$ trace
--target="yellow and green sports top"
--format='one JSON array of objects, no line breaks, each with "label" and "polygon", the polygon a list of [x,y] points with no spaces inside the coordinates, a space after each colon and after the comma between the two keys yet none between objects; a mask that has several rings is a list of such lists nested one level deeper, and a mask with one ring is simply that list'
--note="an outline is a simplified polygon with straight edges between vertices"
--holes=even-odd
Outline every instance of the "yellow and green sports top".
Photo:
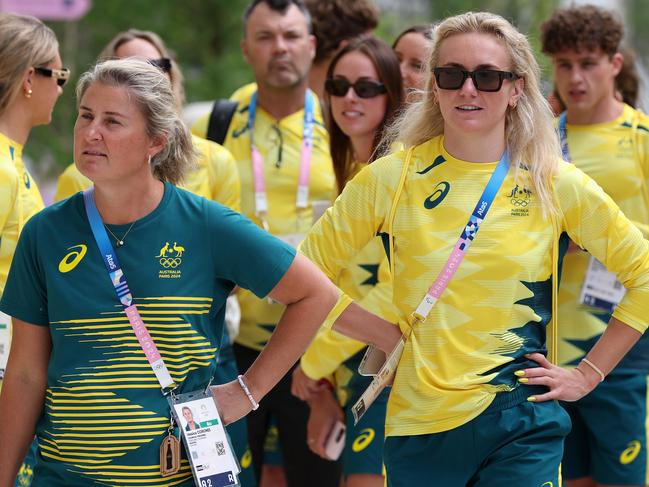
[{"label": "yellow and green sports top", "polygon": [[[649,116],[624,104],[623,113],[616,119],[605,123],[585,125],[567,125],[567,139],[571,162],[595,180],[617,204],[624,213],[642,232],[646,239],[649,234]],[[589,263],[589,254],[582,250],[566,253],[564,260],[559,295],[559,363],[565,366],[576,366],[600,337],[607,325],[610,315],[606,311],[578,303]],[[615,371],[639,371],[649,374],[649,335],[645,335],[616,367]]]},{"label": "yellow and green sports top", "polygon": [[[310,229],[313,223],[312,205],[302,211],[297,211],[296,202],[304,121],[304,111],[300,110],[280,120],[274,118],[260,106],[257,106],[254,130],[254,142],[263,158],[265,180],[268,202],[267,224],[269,232],[281,238],[290,237],[289,242],[293,244]],[[248,84],[237,90],[231,98],[239,103],[234,113],[223,145],[232,153],[238,165],[242,190],[241,205],[242,213],[260,226],[262,223],[255,213],[255,197],[251,158],[251,147],[248,126],[248,110],[251,98],[256,89],[256,85]],[[285,308],[281,305],[259,299],[243,289],[238,296],[241,309],[240,333],[235,342],[251,349],[261,350],[266,344]],[[319,103],[314,103],[314,113],[315,119],[309,183],[309,201],[332,201],[335,194],[335,181],[329,149],[329,137],[324,125]],[[200,137],[206,136],[209,114],[196,122],[191,130]]]},{"label": "yellow and green sports top", "polygon": [[[349,405],[369,384],[371,378],[360,377],[357,370],[367,345],[331,330],[328,325],[319,330],[318,334],[302,357],[300,364],[306,375],[315,380],[327,378],[333,382],[341,406]],[[378,235],[369,241],[363,249],[341,268],[338,275],[333,281],[340,289],[366,309],[389,321],[396,322],[397,316],[392,303],[392,286],[387,256],[389,245],[384,237]],[[356,173],[367,164],[356,164],[352,175]]]},{"label": "yellow and green sports top", "polygon": [[[195,194],[220,203],[236,211],[240,211],[240,182],[236,164],[231,154],[220,145],[196,136],[192,135],[192,142],[198,154],[195,168],[188,173],[184,182],[180,186]],[[74,164],[70,164],[59,177],[55,197],[55,201],[60,201],[78,192],[86,189],[92,185],[91,181],[80,173]]]},{"label": "yellow and green sports top", "polygon": [[[445,264],[497,163],[471,163],[454,158],[443,148],[443,136],[438,136],[414,148],[400,195],[396,195],[407,154],[402,151],[377,160],[359,173],[346,187],[331,209],[317,222],[300,249],[332,279],[375,235],[387,233],[393,241],[393,298],[402,331],[409,336],[395,378],[387,408],[386,437],[428,434],[453,429],[478,416],[492,403],[498,393],[524,387],[517,382],[513,371],[534,365],[524,354],[546,351],[546,334],[554,313],[560,244],[569,238],[585,247],[617,275],[629,290],[614,316],[640,332],[644,332],[649,314],[649,243],[594,181],[572,165],[561,161],[552,184],[558,207],[558,217],[545,218],[523,170],[517,182],[510,169],[479,232],[455,276],[425,322],[414,326],[410,317]],[[398,200],[393,220],[388,219],[393,201]]]},{"label": "yellow and green sports top", "polygon": [[2,187],[0,191],[0,295],[2,295],[20,232],[29,218],[42,209],[44,205],[37,185],[25,167],[22,157],[23,146],[0,133],[0,179]]}]

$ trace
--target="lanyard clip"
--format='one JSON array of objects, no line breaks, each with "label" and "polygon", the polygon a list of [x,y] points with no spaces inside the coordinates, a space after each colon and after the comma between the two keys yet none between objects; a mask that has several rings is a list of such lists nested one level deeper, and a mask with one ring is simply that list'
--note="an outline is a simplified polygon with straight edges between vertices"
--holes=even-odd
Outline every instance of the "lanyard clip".
[{"label": "lanyard clip", "polygon": [[177,388],[179,386],[175,385],[171,388],[161,388],[162,394],[165,397],[169,395],[171,399],[171,400],[175,402],[177,398],[177,396],[174,392]]}]

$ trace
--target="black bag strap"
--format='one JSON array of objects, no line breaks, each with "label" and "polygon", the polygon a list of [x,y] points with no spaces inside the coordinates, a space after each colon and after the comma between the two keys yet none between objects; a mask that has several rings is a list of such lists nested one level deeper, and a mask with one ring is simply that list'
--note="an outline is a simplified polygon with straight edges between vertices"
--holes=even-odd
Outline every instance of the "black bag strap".
[{"label": "black bag strap", "polygon": [[222,145],[227,135],[227,134],[231,120],[238,105],[238,102],[225,99],[217,99],[214,103],[210,116],[207,131],[206,138],[217,143]]}]

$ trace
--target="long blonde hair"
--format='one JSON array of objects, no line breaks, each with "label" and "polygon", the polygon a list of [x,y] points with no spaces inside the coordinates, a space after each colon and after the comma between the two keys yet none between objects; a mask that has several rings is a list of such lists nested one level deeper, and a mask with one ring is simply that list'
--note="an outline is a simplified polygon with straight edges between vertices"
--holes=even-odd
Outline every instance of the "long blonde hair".
[{"label": "long blonde hair", "polygon": [[53,31],[39,20],[33,17],[0,12],[0,115],[4,112],[16,95],[20,92],[22,79],[26,70],[30,67],[44,67],[55,60],[58,52],[58,41]]},{"label": "long blonde hair", "polygon": [[494,35],[506,48],[512,65],[510,69],[524,80],[523,93],[516,106],[507,108],[505,127],[506,142],[517,179],[521,174],[520,168],[528,169],[529,181],[536,192],[545,215],[556,213],[556,204],[552,195],[551,180],[560,158],[560,146],[554,129],[552,112],[539,87],[540,70],[528,40],[501,16],[484,12],[470,12],[447,18],[434,28],[431,54],[427,62],[427,74],[426,88],[422,100],[412,103],[392,126],[387,134],[388,140],[398,140],[410,148],[444,133],[444,122],[437,99],[434,94],[434,78],[430,73],[438,65],[440,49],[443,41],[454,35],[473,33]]}]

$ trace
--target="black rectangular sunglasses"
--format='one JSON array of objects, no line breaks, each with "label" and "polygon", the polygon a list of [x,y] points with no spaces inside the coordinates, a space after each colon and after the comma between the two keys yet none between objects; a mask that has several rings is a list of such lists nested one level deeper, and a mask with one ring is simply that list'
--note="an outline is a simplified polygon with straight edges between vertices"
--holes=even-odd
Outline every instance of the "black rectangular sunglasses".
[{"label": "black rectangular sunglasses", "polygon": [[330,78],[325,81],[325,89],[331,96],[340,97],[346,96],[350,87],[351,87],[359,98],[371,98],[387,92],[386,88],[384,84],[376,81],[359,79],[352,84],[346,78]]},{"label": "black rectangular sunglasses", "polygon": [[519,78],[517,75],[511,72],[488,69],[480,69],[473,71],[467,71],[460,68],[452,67],[438,67],[433,69],[437,84],[440,89],[451,90],[457,90],[461,88],[468,77],[471,77],[474,85],[477,90],[487,92],[496,92],[500,90],[505,79],[510,80]]},{"label": "black rectangular sunglasses", "polygon": [[58,69],[54,69],[42,67],[34,67],[35,72],[41,75],[56,78],[58,86],[63,87],[67,82],[70,76],[70,70],[67,68]]}]

